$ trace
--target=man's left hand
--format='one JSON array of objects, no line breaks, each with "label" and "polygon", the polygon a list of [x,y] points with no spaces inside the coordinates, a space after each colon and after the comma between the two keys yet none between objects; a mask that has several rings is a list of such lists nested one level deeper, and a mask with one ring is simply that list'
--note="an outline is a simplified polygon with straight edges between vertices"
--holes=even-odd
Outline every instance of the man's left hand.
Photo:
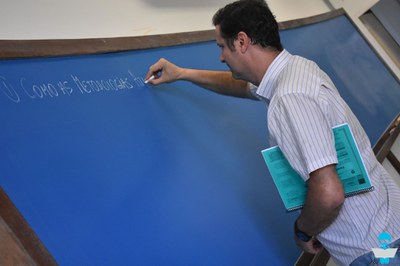
[{"label": "man's left hand", "polygon": [[302,241],[295,236],[295,241],[297,245],[298,246],[303,250],[306,252],[313,254],[316,254],[322,251],[323,247],[321,243],[315,238],[314,237],[309,240],[311,241],[306,242]]}]

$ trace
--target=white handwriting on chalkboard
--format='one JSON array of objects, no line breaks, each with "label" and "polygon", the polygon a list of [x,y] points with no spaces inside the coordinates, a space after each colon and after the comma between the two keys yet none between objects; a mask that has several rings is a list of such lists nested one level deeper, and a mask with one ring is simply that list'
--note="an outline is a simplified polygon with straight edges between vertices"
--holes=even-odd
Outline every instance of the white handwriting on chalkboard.
[{"label": "white handwriting on chalkboard", "polygon": [[136,87],[145,87],[144,79],[136,76],[130,71],[128,71],[129,77],[117,77],[105,79],[83,79],[77,75],[71,74],[70,76],[71,80],[64,80],[53,82],[43,82],[35,83],[24,77],[19,78],[19,84],[14,85],[5,77],[0,75],[0,90],[6,98],[15,103],[20,103],[24,97],[34,100],[56,98],[62,96],[71,96],[74,91],[78,91],[82,94],[87,94],[105,92],[116,92],[116,91],[132,89]]},{"label": "white handwriting on chalkboard", "polygon": [[71,77],[82,94],[87,93],[115,90],[115,91],[119,90],[128,89],[134,88],[132,87],[134,86],[129,83],[127,78],[117,78],[105,80],[82,80],[77,77],[78,76],[71,75]]},{"label": "white handwriting on chalkboard", "polygon": [[0,88],[3,93],[7,98],[16,103],[18,103],[20,102],[20,98],[19,96],[13,87],[4,77],[0,76]]}]

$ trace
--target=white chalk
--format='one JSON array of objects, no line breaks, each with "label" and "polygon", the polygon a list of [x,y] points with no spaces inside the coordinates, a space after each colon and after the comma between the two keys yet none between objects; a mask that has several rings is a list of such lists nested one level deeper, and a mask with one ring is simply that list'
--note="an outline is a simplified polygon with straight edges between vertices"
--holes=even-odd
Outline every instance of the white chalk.
[{"label": "white chalk", "polygon": [[146,80],[144,82],[147,84],[149,81],[154,79],[156,77],[153,75],[151,76]]}]

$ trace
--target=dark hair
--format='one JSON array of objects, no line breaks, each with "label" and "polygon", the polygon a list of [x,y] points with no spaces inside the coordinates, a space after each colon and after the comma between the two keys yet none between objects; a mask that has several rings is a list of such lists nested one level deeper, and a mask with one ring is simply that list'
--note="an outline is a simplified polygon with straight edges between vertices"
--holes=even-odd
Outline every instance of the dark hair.
[{"label": "dark hair", "polygon": [[237,34],[241,31],[245,32],[250,38],[253,44],[258,44],[264,48],[269,47],[279,51],[283,50],[280,40],[278,24],[267,4],[264,0],[240,0],[227,5],[216,12],[212,20],[214,26],[220,25],[221,36],[225,39],[230,49],[233,49],[233,44],[237,37]]}]

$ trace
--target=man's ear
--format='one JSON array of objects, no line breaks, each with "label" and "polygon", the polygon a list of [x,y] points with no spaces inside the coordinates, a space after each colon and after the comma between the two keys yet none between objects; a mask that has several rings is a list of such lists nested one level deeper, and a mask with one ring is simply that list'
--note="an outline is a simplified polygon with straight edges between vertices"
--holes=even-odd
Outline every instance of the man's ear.
[{"label": "man's ear", "polygon": [[237,39],[239,46],[239,50],[243,53],[245,53],[249,47],[250,43],[251,45],[251,40],[247,34],[244,32],[242,31],[237,34]]}]

